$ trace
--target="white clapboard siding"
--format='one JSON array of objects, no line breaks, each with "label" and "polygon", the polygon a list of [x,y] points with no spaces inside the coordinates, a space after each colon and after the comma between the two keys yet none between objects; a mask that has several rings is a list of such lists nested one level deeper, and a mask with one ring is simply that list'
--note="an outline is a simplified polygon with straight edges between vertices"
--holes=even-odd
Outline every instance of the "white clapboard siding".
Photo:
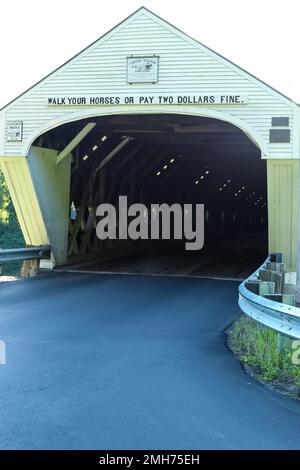
[{"label": "white clapboard siding", "polygon": [[[299,131],[294,122],[299,123],[298,108],[295,104],[248,74],[184,34],[144,8],[142,8],[106,35],[2,110],[5,119],[0,119],[1,133],[4,134],[4,120],[23,120],[23,143],[0,142],[0,155],[20,155],[26,141],[50,122],[72,112],[71,108],[47,107],[47,96],[79,95],[89,95],[135,93],[162,93],[241,94],[248,95],[248,104],[236,106],[209,105],[210,109],[218,110],[239,118],[251,125],[265,141],[269,157],[282,158],[299,157]],[[132,55],[151,55],[155,54],[159,56],[159,81],[155,84],[137,84],[131,85],[126,83],[126,57]],[[268,144],[272,116],[285,116],[290,118],[291,140],[290,144]],[[96,113],[101,114],[101,107],[95,107]],[[144,107],[138,106],[141,113]]]}]

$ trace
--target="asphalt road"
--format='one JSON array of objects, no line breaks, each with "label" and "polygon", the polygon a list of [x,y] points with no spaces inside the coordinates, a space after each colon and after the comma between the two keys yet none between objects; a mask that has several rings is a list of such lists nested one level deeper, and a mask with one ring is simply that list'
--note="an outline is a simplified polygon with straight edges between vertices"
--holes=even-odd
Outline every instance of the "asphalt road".
[{"label": "asphalt road", "polygon": [[51,273],[34,279],[2,284],[0,288],[0,339],[7,343],[7,365],[0,365],[0,449],[254,449],[300,449],[300,404],[266,389],[247,376],[225,346],[223,330],[237,315],[237,282],[202,279],[69,273]]}]

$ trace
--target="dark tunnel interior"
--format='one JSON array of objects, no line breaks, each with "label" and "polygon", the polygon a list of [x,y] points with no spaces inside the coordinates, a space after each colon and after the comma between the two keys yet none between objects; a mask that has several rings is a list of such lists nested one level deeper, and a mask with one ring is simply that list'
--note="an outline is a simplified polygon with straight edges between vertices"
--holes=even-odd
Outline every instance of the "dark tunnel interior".
[{"label": "dark tunnel interior", "polygon": [[[211,118],[171,114],[150,114],[146,115],[116,115],[96,117],[67,124],[52,130],[38,138],[33,145],[62,150],[88,122],[94,122],[95,126],[73,151],[71,173],[69,255],[74,266],[85,266],[92,270],[160,274],[197,275],[242,278],[252,271],[267,254],[267,188],[266,165],[256,145],[238,128],[229,123]],[[198,251],[186,251],[184,240],[99,240],[96,235],[96,223],[95,210],[100,202],[108,202],[117,206],[120,194],[128,196],[128,204],[142,203],[148,208],[155,203],[204,204],[204,248]]]}]

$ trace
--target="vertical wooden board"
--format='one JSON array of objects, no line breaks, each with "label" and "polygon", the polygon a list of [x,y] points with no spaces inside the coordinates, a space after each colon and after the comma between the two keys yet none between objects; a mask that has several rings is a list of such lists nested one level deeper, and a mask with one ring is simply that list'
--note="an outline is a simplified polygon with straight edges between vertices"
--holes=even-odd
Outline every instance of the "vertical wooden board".
[{"label": "vertical wooden board", "polygon": [[292,178],[293,184],[293,194],[291,202],[292,202],[292,234],[291,238],[292,246],[292,259],[293,261],[292,266],[294,267],[293,271],[297,270],[299,254],[298,251],[299,230],[298,225],[299,227],[299,190],[300,164],[299,160],[293,160]]},{"label": "vertical wooden board", "polygon": [[23,210],[26,215],[26,222],[30,228],[30,235],[33,245],[38,245],[43,238],[44,227],[41,228],[40,223],[41,214],[37,202],[33,187],[28,172],[27,163],[21,162],[17,162],[10,167],[12,179],[13,180],[17,195]]},{"label": "vertical wooden board", "polygon": [[291,160],[268,160],[267,165],[268,189],[268,207],[269,229],[269,251],[274,251],[283,252],[288,271],[296,271],[297,267],[297,259],[298,255],[297,251],[298,241],[298,213],[299,205],[298,201],[299,179],[299,161],[295,159]]}]

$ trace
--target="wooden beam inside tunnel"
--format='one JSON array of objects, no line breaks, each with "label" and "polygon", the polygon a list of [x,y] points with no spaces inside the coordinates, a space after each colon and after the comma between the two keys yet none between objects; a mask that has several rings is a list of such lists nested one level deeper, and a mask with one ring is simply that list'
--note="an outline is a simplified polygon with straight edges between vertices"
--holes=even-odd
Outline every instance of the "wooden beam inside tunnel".
[{"label": "wooden beam inside tunnel", "polygon": [[174,165],[168,172],[164,173],[162,173],[162,177],[165,183],[166,181],[166,180],[175,175],[186,162],[186,159],[182,156],[177,163],[175,160],[173,165]]},{"label": "wooden beam inside tunnel", "polygon": [[141,151],[143,147],[143,145],[140,141],[139,143],[133,142],[136,144],[135,147],[129,152],[125,155],[122,158],[120,162],[118,162],[116,169],[118,172],[122,170],[126,166],[130,159],[131,159],[137,155],[139,151]]},{"label": "wooden beam inside tunnel", "polygon": [[[100,121],[87,139],[77,146],[80,156],[89,155],[87,159],[79,158],[80,165],[76,168],[74,163],[73,182],[77,180],[76,195],[77,220],[70,225],[70,254],[75,253],[81,254],[108,246],[96,239],[95,231],[96,225],[96,207],[102,202],[114,203],[118,195],[128,195],[130,203],[139,202],[150,203],[154,198],[155,202],[173,200],[176,190],[185,201],[195,200],[207,203],[209,208],[217,206],[226,211],[232,207],[234,212],[245,207],[246,201],[237,201],[233,194],[234,190],[219,192],[219,186],[224,182],[228,172],[233,180],[238,159],[243,163],[236,177],[241,179],[244,173],[252,180],[255,175],[259,153],[241,131],[225,126],[211,125],[207,122],[201,125],[171,126],[166,123],[161,128],[157,118],[152,122],[154,129],[147,128],[139,116],[134,126],[128,122],[123,126],[102,127]],[[211,173],[204,183],[196,185],[195,180],[201,177],[201,172],[208,165]],[[110,136],[103,145],[96,140],[97,148],[93,148],[93,142],[100,132]],[[169,163],[174,156],[175,162]],[[163,169],[165,165],[169,165],[167,169]],[[161,175],[155,176],[159,170]],[[229,157],[231,164],[227,165]]]},{"label": "wooden beam inside tunnel", "polygon": [[167,149],[164,149],[157,157],[153,159],[150,165],[146,168],[144,172],[140,174],[140,178],[143,179],[152,171],[156,168],[158,164],[169,152]]},{"label": "wooden beam inside tunnel", "polygon": [[63,151],[59,153],[57,157],[56,164],[58,164],[73,151],[78,144],[87,136],[96,125],[96,123],[92,122],[86,125],[69,143],[64,149]]},{"label": "wooden beam inside tunnel", "polygon": [[127,137],[122,140],[121,141],[108,155],[104,158],[96,169],[95,172],[97,172],[99,171],[107,165],[129,142],[131,140],[130,137]]},{"label": "wooden beam inside tunnel", "polygon": [[138,177],[138,173],[140,169],[147,165],[149,159],[153,157],[153,156],[156,152],[156,149],[152,148],[153,149],[150,148],[142,157],[136,164],[134,162],[133,167],[129,172],[124,175],[124,179],[125,181],[130,179],[133,177]]}]

